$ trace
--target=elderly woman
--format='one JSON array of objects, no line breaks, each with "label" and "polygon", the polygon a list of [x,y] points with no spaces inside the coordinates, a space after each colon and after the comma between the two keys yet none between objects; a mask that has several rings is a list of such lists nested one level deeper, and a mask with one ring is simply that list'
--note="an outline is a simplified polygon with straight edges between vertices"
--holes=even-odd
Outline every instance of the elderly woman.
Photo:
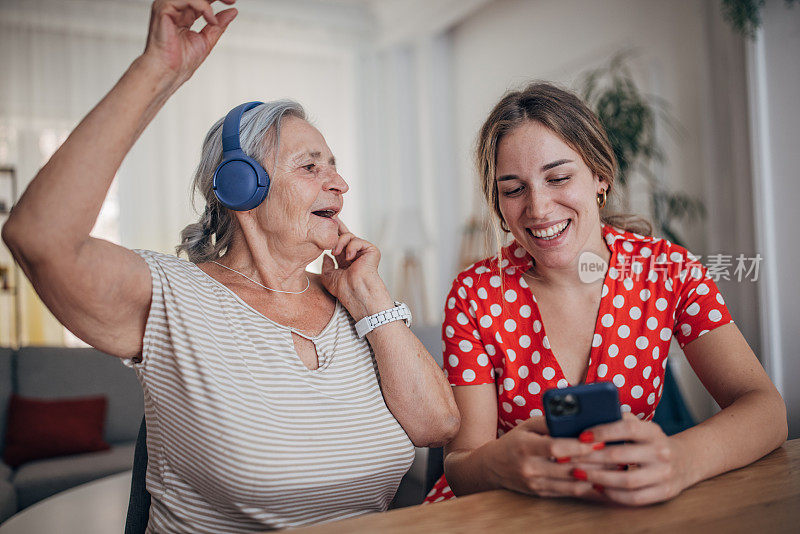
[{"label": "elderly woman", "polygon": [[[604,212],[607,196],[613,191],[616,166],[613,150],[597,117],[575,95],[548,84],[536,83],[502,97],[479,132],[477,160],[484,195],[502,230],[514,238],[496,257],[479,262],[457,276],[447,300],[443,331],[446,367],[463,420],[457,436],[446,448],[445,474],[426,500],[435,501],[500,487],[540,496],[572,496],[635,505],[666,501],[695,483],[752,462],[779,446],[788,436],[783,400],[732,320],[719,291],[695,256],[665,240],[647,236],[649,226],[630,216],[612,216]],[[543,416],[542,395],[549,389],[601,381],[612,382],[617,387],[624,417],[622,421],[590,428],[577,439],[549,438]],[[670,342],[675,337],[695,372],[722,409],[720,414],[669,438],[652,419],[661,395]],[[581,262],[605,266],[599,277],[581,276]],[[606,442],[627,442],[606,448]],[[637,467],[619,471],[619,465]]]},{"label": "elderly woman", "polygon": [[[90,344],[132,365],[144,389],[149,461],[146,486],[152,498],[148,532],[241,532],[302,525],[385,510],[413,458],[414,447],[446,442],[456,433],[460,418],[444,375],[404,322],[405,307],[395,305],[378,274],[379,250],[351,234],[337,216],[348,188],[322,135],[306,120],[301,106],[288,100],[241,108],[209,131],[194,184],[208,201],[200,222],[185,228],[179,248],[191,261],[149,251],[132,251],[89,236],[108,188],[124,156],[158,110],[203,61],[237,12],[231,8],[215,14],[206,0],[167,0],[154,3],[146,48],[110,92],[79,125],[31,183],[3,229],[3,237],[46,305],[66,327]],[[217,164],[240,144],[245,158],[268,175],[269,187],[259,181],[257,198],[248,206],[231,199],[237,180]],[[330,248],[338,265],[326,255],[321,276],[306,272],[306,266]],[[200,15],[208,22],[199,33],[189,29]]]}]

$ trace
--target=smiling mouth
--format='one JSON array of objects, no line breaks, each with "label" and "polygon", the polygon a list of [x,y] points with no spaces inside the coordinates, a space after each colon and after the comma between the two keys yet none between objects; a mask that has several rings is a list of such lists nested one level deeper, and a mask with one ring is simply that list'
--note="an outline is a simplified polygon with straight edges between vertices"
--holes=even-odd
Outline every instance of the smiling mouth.
[{"label": "smiling mouth", "polygon": [[526,232],[533,238],[548,241],[556,238],[563,234],[570,225],[571,223],[571,219],[569,219],[565,222],[559,223],[548,228],[533,231],[529,228],[526,228]]},{"label": "smiling mouth", "polygon": [[317,211],[313,211],[312,214],[316,216],[324,218],[331,219],[335,216],[337,212],[334,210],[319,210]]}]

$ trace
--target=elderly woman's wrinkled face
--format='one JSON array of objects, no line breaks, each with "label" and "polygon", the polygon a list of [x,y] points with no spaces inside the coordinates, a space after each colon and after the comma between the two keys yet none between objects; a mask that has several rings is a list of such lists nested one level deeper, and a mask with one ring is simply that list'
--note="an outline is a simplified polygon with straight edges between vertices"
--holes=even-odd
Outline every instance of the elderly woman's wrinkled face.
[{"label": "elderly woman's wrinkled face", "polygon": [[582,251],[589,249],[592,238],[600,236],[600,219],[596,197],[606,186],[589,168],[580,155],[551,130],[538,122],[531,121],[517,127],[502,138],[498,145],[496,175],[500,210],[515,239],[531,254],[537,264],[552,268],[563,268],[571,266]]},{"label": "elderly woman's wrinkled face", "polygon": [[287,116],[281,122],[280,144],[274,167],[267,161],[266,169],[270,169],[271,184],[267,200],[259,209],[259,218],[262,229],[272,238],[278,240],[282,246],[291,247],[313,244],[320,250],[331,249],[336,243],[338,236],[338,215],[343,205],[343,195],[348,189],[348,185],[337,171],[334,157],[323,136],[317,129],[303,119]]}]

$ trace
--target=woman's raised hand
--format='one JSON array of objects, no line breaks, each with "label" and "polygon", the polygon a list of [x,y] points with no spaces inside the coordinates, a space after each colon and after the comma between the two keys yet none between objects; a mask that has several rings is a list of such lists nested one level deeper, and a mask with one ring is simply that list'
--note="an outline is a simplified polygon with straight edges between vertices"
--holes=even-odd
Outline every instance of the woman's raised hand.
[{"label": "woman's raised hand", "polygon": [[[213,0],[157,0],[152,4],[148,36],[144,55],[157,61],[175,75],[178,84],[185,82],[206,58],[229,24],[237,15],[236,8],[229,8],[215,14],[212,8]],[[191,26],[200,16],[205,19],[206,25],[198,32],[191,30]],[[232,5],[236,0],[220,0],[225,4]]]}]

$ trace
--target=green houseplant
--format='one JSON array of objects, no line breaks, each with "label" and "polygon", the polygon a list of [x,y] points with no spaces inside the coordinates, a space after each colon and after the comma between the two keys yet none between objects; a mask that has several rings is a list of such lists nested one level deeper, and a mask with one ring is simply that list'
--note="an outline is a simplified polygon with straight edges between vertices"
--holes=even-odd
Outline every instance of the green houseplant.
[{"label": "green houseplant", "polygon": [[656,137],[656,124],[659,118],[674,129],[675,121],[669,116],[667,103],[644,93],[638,88],[628,65],[629,51],[614,56],[607,64],[587,72],[579,78],[580,91],[585,100],[598,116],[607,132],[618,162],[617,184],[623,189],[628,188],[632,179],[639,176],[648,182],[650,208],[653,218],[654,230],[674,243],[684,244],[675,225],[680,221],[692,222],[703,218],[705,214],[703,203],[685,193],[668,188],[654,173],[652,165],[665,159]]}]

